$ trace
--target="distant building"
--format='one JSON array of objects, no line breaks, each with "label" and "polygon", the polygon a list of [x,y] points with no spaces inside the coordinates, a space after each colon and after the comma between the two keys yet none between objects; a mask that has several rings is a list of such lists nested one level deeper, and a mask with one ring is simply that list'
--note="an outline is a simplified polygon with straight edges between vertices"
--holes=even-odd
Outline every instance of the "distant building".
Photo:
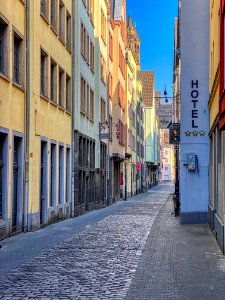
[{"label": "distant building", "polygon": [[160,132],[160,156],[161,160],[160,165],[160,171],[159,176],[160,180],[165,181],[170,181],[173,179],[172,176],[172,158],[173,152],[172,145],[169,144],[169,130],[167,129],[161,129]]},{"label": "distant building", "polygon": [[155,76],[153,71],[141,71],[137,74],[139,79],[142,83],[143,89],[142,95],[143,99],[143,103],[145,107],[145,120],[144,122],[145,126],[144,130],[145,138],[144,137],[145,143],[145,181],[146,189],[158,183],[158,177],[159,153],[159,145],[158,147],[159,139],[159,129],[158,118],[156,114],[156,110],[158,105],[158,98],[155,97],[155,87],[154,82],[155,84]]}]

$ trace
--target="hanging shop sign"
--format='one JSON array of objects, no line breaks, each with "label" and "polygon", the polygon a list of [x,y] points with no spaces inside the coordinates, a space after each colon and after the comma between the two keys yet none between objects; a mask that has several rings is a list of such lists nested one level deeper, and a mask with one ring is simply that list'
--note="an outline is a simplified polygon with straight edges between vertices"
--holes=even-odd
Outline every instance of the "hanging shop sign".
[{"label": "hanging shop sign", "polygon": [[169,129],[171,127],[172,123],[172,116],[170,116],[166,117],[168,116],[163,117],[163,116],[159,118],[160,125],[160,129]]}]

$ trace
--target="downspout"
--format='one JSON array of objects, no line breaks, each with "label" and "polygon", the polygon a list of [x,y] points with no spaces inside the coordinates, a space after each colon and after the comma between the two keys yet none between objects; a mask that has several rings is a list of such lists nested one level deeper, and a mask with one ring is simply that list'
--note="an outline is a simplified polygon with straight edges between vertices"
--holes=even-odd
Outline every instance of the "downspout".
[{"label": "downspout", "polygon": [[26,80],[26,90],[25,103],[26,101],[25,108],[25,180],[24,187],[25,191],[24,196],[24,206],[23,208],[24,212],[23,229],[25,232],[28,231],[28,210],[29,188],[29,149],[30,127],[30,0],[26,0],[26,76],[25,74]]},{"label": "downspout", "polygon": [[[110,192],[109,181],[110,183],[109,174],[110,154],[109,147],[110,143],[109,138],[108,136],[107,143],[107,157],[106,176],[106,202],[108,206],[109,204],[111,199],[109,199],[110,195]],[[109,96],[109,42],[108,40],[107,47],[107,107],[108,125],[108,132],[110,136],[110,112],[109,107],[110,103]],[[110,20],[109,11],[107,14],[107,37],[109,40],[109,34]]]},{"label": "downspout", "polygon": [[71,216],[74,217],[75,209],[75,160],[74,156],[75,154],[75,139],[74,135],[75,123],[75,85],[74,81],[75,77],[75,36],[74,38],[75,32],[75,11],[76,13],[75,6],[75,0],[73,0],[72,5],[72,113],[71,132],[71,141],[72,139],[71,152],[72,173],[71,180],[72,191],[71,208]]}]

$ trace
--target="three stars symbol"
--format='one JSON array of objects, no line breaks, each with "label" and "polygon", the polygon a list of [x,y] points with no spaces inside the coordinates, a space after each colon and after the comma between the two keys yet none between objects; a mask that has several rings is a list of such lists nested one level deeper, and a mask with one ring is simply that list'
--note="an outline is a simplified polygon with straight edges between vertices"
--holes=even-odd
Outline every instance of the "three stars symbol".
[{"label": "three stars symbol", "polygon": [[191,137],[191,133],[193,136],[198,136],[198,132],[199,133],[200,136],[205,136],[205,131],[201,130],[202,131],[197,132],[199,131],[194,131],[192,132],[188,130],[186,131],[185,132],[186,137]]}]

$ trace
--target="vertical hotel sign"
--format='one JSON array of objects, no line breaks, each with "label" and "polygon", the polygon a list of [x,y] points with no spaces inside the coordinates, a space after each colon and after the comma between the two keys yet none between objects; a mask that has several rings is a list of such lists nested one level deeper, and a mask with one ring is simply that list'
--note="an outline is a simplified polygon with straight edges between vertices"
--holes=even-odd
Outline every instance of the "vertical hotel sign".
[{"label": "vertical hotel sign", "polygon": [[[208,135],[209,129],[209,111],[208,107],[209,91],[209,20],[210,0],[181,0],[181,26],[180,30],[181,34],[181,109],[180,144],[180,188],[181,210],[181,222],[186,223],[196,222],[206,220],[207,216],[209,196],[208,178],[209,158],[209,139]],[[190,153],[196,160],[196,168],[195,172],[190,172],[185,159]]]}]

